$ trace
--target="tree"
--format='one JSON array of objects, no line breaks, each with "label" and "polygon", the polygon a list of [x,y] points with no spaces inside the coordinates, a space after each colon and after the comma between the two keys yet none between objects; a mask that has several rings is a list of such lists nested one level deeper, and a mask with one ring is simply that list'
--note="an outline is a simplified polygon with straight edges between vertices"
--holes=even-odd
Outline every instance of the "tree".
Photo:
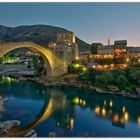
[{"label": "tree", "polygon": [[102,77],[101,77],[104,83],[104,87],[106,87],[112,80],[113,82],[113,76],[111,72],[106,72],[104,73],[103,73]]},{"label": "tree", "polygon": [[135,70],[134,72],[130,74],[130,79],[137,84],[139,84],[140,82],[139,77],[140,79],[140,70]]},{"label": "tree", "polygon": [[121,75],[117,77],[117,85],[122,89],[124,89],[127,85],[128,83],[127,78],[123,75]]},{"label": "tree", "polygon": [[100,43],[92,43],[90,47],[90,52],[94,54],[97,54],[97,51],[100,46],[104,46]]},{"label": "tree", "polygon": [[102,79],[100,75],[96,75],[95,78],[95,85],[99,87],[104,87],[102,86],[103,84],[103,83]]},{"label": "tree", "polygon": [[112,76],[111,72],[107,72],[103,73],[103,74],[99,76],[100,75],[95,76],[95,81],[97,86],[106,88],[108,84],[112,81],[113,81],[113,74]]},{"label": "tree", "polygon": [[126,76],[126,72],[123,70],[118,70],[120,69],[116,70],[113,70],[112,73],[115,78],[116,78],[121,75],[122,75]]},{"label": "tree", "polygon": [[32,64],[37,73],[38,76],[41,76],[41,74],[44,68],[44,61],[41,56],[34,55],[30,58],[32,58]]}]

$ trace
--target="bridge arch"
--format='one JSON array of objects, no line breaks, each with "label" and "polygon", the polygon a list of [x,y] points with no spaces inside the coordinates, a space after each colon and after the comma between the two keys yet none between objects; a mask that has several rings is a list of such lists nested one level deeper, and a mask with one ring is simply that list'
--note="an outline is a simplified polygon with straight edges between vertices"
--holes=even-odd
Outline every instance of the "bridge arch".
[{"label": "bridge arch", "polygon": [[43,47],[37,44],[29,42],[20,42],[14,43],[16,42],[11,42],[9,43],[0,43],[0,57],[1,57],[11,51],[19,48],[27,48],[31,50],[40,54],[45,61],[45,67],[47,71],[47,77],[55,77],[54,71],[56,67],[53,63],[56,62],[58,62],[59,65],[59,60],[56,55],[52,53],[52,51],[48,48]]}]

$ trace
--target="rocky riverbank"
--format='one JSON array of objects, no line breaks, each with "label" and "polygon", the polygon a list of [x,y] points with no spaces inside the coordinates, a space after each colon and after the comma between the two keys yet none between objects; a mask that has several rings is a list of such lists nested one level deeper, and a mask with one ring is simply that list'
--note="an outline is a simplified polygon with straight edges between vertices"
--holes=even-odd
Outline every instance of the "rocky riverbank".
[{"label": "rocky riverbank", "polygon": [[124,90],[120,90],[117,86],[112,85],[108,85],[107,88],[103,88],[97,87],[89,82],[85,82],[79,81],[77,79],[77,74],[68,74],[57,78],[46,79],[42,77],[43,78],[36,77],[32,76],[34,77],[17,76],[13,76],[13,78],[18,78],[20,80],[30,80],[46,85],[44,86],[53,87],[70,87],[82,89],[91,91],[92,93],[92,91],[102,94],[107,94],[116,95],[120,96],[119,95],[127,97],[127,98],[140,99],[140,87],[136,87],[134,91],[130,93],[130,92]]},{"label": "rocky riverbank", "polygon": [[[72,87],[82,89],[93,91],[99,93],[104,94],[119,95],[127,97],[127,98],[140,99],[140,87],[136,87],[134,91],[130,93],[130,92],[124,90],[120,90],[117,86],[111,85],[107,86],[107,88],[103,89],[104,88],[97,87],[92,84],[88,82],[84,83],[86,82],[77,81],[77,75],[75,74],[70,74],[68,75],[62,76],[58,78],[48,79],[48,80],[37,78],[30,78],[30,80],[32,80],[45,85],[45,86],[49,86],[64,87]],[[23,79],[26,80],[26,79],[27,78]]]},{"label": "rocky riverbank", "polygon": [[7,98],[2,98],[4,97],[0,96],[0,114],[5,111],[4,106],[4,104],[7,100]]},{"label": "rocky riverbank", "polygon": [[[4,104],[8,101],[7,98],[5,98],[1,96],[0,97],[0,137],[8,137],[8,130],[9,130],[18,126],[19,127],[21,123],[19,120],[7,120],[3,122],[1,121],[2,113],[6,111],[4,107]],[[20,137],[37,137],[37,132],[34,130],[32,129],[27,132],[22,136],[20,136]],[[16,136],[16,134],[15,132],[14,136]],[[19,136],[19,135],[17,135],[18,138]]]},{"label": "rocky riverbank", "polygon": [[23,64],[0,64],[0,75],[5,76],[12,76],[17,78],[20,77],[32,77],[36,76],[36,74],[35,70],[31,70],[27,68],[27,65]]}]

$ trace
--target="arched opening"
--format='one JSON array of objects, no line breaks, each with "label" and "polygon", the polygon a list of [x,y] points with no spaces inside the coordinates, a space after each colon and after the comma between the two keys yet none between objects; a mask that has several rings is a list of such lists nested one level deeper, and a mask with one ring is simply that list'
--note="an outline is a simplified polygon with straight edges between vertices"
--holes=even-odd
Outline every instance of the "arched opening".
[{"label": "arched opening", "polygon": [[14,51],[18,49],[25,48],[29,50],[30,50],[36,54],[41,58],[42,58],[43,62],[43,72],[44,70],[43,75],[44,73],[45,77],[51,77],[52,75],[52,53],[49,49],[45,48],[42,47],[33,43],[15,43],[17,44],[13,43],[9,44],[5,43],[7,44],[3,44],[2,47],[0,45],[1,49],[0,56],[1,57],[5,55],[10,52]]}]

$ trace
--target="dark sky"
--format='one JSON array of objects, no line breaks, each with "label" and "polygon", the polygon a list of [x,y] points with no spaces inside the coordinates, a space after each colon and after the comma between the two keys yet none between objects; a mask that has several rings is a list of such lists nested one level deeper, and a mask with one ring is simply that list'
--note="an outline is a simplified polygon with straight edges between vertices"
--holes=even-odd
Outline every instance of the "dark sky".
[{"label": "dark sky", "polygon": [[63,27],[76,33],[77,36],[83,40],[89,43],[96,42],[101,42],[105,44],[107,43],[107,39],[110,38],[112,42],[119,39],[128,39],[128,45],[140,46],[140,3],[0,3],[0,25],[13,26],[23,25],[44,24],[57,26],[59,27]]}]

